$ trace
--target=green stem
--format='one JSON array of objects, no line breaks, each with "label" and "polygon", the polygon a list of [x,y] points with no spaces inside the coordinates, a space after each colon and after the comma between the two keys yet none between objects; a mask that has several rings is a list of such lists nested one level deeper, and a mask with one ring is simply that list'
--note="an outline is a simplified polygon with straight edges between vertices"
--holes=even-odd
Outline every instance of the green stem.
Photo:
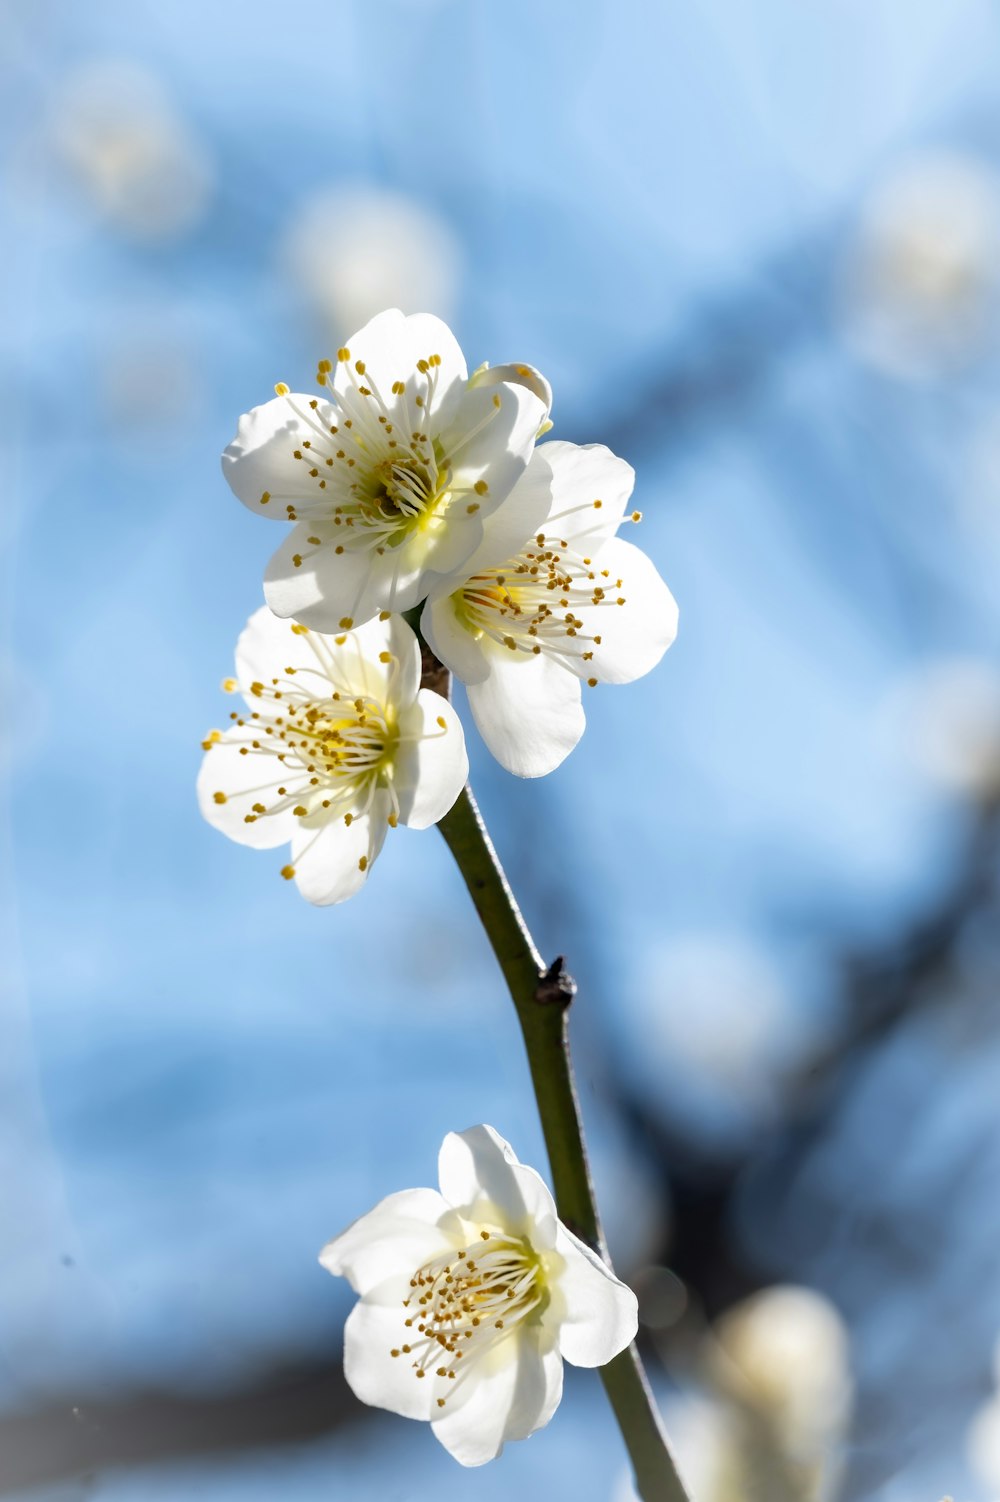
[{"label": "green stem", "polygon": [[[522,1031],[548,1154],[559,1218],[608,1261],[590,1173],[569,1048],[568,1013],[575,988],[559,960],[547,970],[528,931],[469,788],[465,789],[439,826],[457,862],[510,991]],[[644,1502],[688,1502],[634,1344],[601,1369],[600,1374],[633,1463],[638,1491]]]}]

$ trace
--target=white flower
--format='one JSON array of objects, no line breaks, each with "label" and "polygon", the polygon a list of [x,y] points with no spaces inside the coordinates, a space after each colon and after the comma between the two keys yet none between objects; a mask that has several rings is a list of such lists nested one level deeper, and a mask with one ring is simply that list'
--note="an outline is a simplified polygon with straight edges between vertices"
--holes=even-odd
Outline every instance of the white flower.
[{"label": "white flower", "polygon": [[484,540],[461,577],[442,582],[431,591],[421,622],[422,631],[442,662],[466,684],[473,717],[490,751],[509,771],[528,777],[543,775],[558,766],[578,742],[585,727],[581,683],[630,682],[652,669],[676,636],[677,608],[670,592],[643,551],[615,536],[635,481],[632,468],[605,448],[552,441],[536,447],[526,471],[501,509],[486,521]]},{"label": "white flower", "polygon": [[359,1399],[410,1418],[429,1420],[438,1439],[463,1465],[480,1465],[499,1454],[506,1440],[525,1438],[548,1423],[562,1395],[562,1359],[586,1368],[604,1365],[629,1344],[637,1330],[637,1300],[596,1255],[559,1222],[551,1194],[535,1171],[519,1163],[511,1147],[488,1125],[445,1137],[439,1156],[440,1193],[423,1187],[392,1194],[326,1246],[319,1259],[332,1273],[346,1277],[361,1296],[345,1327],[345,1374]]},{"label": "white flower", "polygon": [[337,362],[321,361],[317,378],[325,394],[313,398],[276,387],[279,396],[240,419],[236,438],[223,455],[223,472],[238,498],[252,510],[297,524],[265,572],[265,597],[274,612],[329,632],[352,627],[384,609],[406,611],[426,597],[430,581],[459,569],[483,538],[483,518],[501,504],[525,469],[539,428],[547,419],[551,396],[546,382],[528,366],[484,368],[469,379],[462,353],[448,327],[434,316],[389,310],[375,317],[339,351]]},{"label": "white flower", "polygon": [[267,849],[291,842],[291,862],[281,870],[311,902],[324,905],[343,901],[363,884],[389,829],[400,822],[419,829],[435,823],[451,808],[465,781],[468,765],[461,725],[450,704],[438,694],[420,688],[420,651],[414,634],[401,618],[385,614],[354,631],[328,636],[277,618],[264,607],[251,617],[236,646],[236,678],[225,681],[226,690],[241,692],[248,708],[231,714],[233,724],[224,734],[213,730],[203,743],[206,754],[198,780],[199,806],[209,822],[240,843]]}]

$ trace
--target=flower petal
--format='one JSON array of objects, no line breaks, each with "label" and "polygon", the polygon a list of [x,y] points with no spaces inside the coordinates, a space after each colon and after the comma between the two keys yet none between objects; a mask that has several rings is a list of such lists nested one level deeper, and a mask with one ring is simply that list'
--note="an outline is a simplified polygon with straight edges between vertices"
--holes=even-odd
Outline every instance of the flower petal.
[{"label": "flower petal", "polygon": [[311,673],[317,666],[315,645],[308,639],[311,634],[287,619],[281,619],[265,606],[254,612],[238,638],[235,656],[236,674],[241,692],[252,710],[260,709],[260,699],[250,691],[254,682],[269,682],[272,678],[285,675],[287,668]]},{"label": "flower petal", "polygon": [[239,419],[236,436],[221,456],[223,473],[231,488],[244,505],[258,514],[284,521],[288,520],[286,507],[290,503],[298,513],[315,506],[329,513],[332,505],[331,491],[319,492],[305,462],[294,457],[303,439],[316,439],[318,429],[325,433],[335,417],[334,410],[326,401],[318,401],[316,409],[310,407],[311,398],[301,393],[289,393],[254,408]]},{"label": "flower petal", "polygon": [[[363,1402],[414,1419],[428,1421],[439,1411],[436,1402],[436,1385],[431,1378],[419,1379],[416,1374],[413,1356],[401,1350],[409,1333],[404,1324],[405,1310],[402,1302],[410,1293],[410,1280],[420,1263],[400,1274],[392,1276],[369,1290],[351,1312],[344,1327],[344,1367],[346,1380],[354,1393]],[[391,1356],[392,1349],[401,1352],[395,1357]]]},{"label": "flower petal", "polygon": [[420,618],[420,630],[435,654],[462,682],[469,684],[481,681],[490,674],[490,658],[462,618],[458,609],[461,599],[460,593],[439,592],[436,598],[430,596]]},{"label": "flower petal", "polygon": [[468,775],[469,766],[461,721],[451,704],[440,695],[425,689],[420,691],[414,704],[400,718],[400,732],[405,739],[397,755],[394,787],[399,800],[401,821],[413,829],[425,829],[443,817],[455,803]]},{"label": "flower petal", "polygon": [[[448,325],[432,314],[420,313],[407,316],[397,309],[389,309],[375,316],[345,343],[350,355],[346,361],[337,361],[332,374],[334,389],[348,404],[366,401],[355,394],[362,382],[377,393],[391,421],[408,413],[413,420],[419,410],[425,428],[432,422],[435,429],[451,420],[468,378],[463,353]],[[418,361],[429,362],[435,355],[439,361],[430,371],[419,372]],[[398,381],[406,386],[405,397],[397,398],[392,389]],[[415,407],[415,396],[424,397],[423,409]],[[365,366],[363,377],[356,369],[359,360]]]},{"label": "flower petal", "polygon": [[[531,455],[539,425],[544,416],[544,406],[537,396],[524,386],[502,383],[494,388],[465,389],[451,424],[440,436],[440,443],[451,469],[453,483],[469,492],[472,497],[468,504],[478,506],[483,518],[502,504],[524,472]],[[481,483],[488,487],[477,502],[474,486]]]},{"label": "flower petal", "polygon": [[520,1163],[509,1144],[490,1126],[484,1124],[472,1127],[461,1133],[449,1133],[443,1141],[438,1160],[441,1193],[451,1206],[471,1219],[476,1219],[476,1207],[492,1207],[500,1216],[504,1228],[515,1234],[524,1234],[537,1250],[553,1246],[557,1225],[555,1208],[551,1193],[535,1170]]},{"label": "flower petal", "polygon": [[581,446],[554,439],[537,447],[539,471],[543,466],[549,471],[550,509],[541,530],[558,539],[564,539],[579,552],[585,554],[594,552],[614,534],[621,522],[634,485],[635,476],[632,467],[601,444]]},{"label": "flower petal", "polygon": [[316,829],[297,820],[292,840],[291,862],[299,891],[309,901],[317,905],[332,905],[343,901],[356,893],[365,882],[384,841],[387,828],[388,796],[384,792],[376,794],[371,813],[352,818],[349,826],[338,816]]},{"label": "flower petal", "polygon": [[[233,726],[206,753],[197,780],[197,792],[200,810],[207,821],[237,843],[260,849],[271,849],[288,842],[296,832],[297,822],[290,807],[281,813],[259,816],[252,805],[263,802],[266,806],[278,801],[277,786],[286,785],[294,791],[296,773],[285,768],[274,755],[254,750],[249,744],[252,735],[248,728]],[[298,781],[305,782],[305,773],[300,773]]]},{"label": "flower petal", "polygon": [[[331,522],[311,522],[298,524],[270,559],[265,575],[264,592],[269,607],[278,617],[292,617],[318,630],[336,634],[345,618],[360,624],[384,609],[407,610],[418,603],[423,596],[422,574],[404,549],[386,550],[385,554],[343,547],[344,531]],[[318,544],[309,541],[311,537],[320,539]]]},{"label": "flower petal", "polygon": [[586,724],[578,678],[545,654],[527,655],[496,647],[490,651],[491,670],[488,677],[468,686],[469,703],[478,729],[490,751],[507,770],[521,777],[543,776],[558,767],[581,738]]},{"label": "flower petal", "polygon": [[432,1431],[460,1464],[471,1467],[483,1464],[499,1455],[506,1440],[524,1439],[548,1423],[562,1396],[563,1363],[557,1349],[549,1343],[540,1327],[530,1327],[512,1336],[467,1374],[468,1387],[463,1401],[453,1404],[449,1396],[441,1418],[432,1418]]},{"label": "flower petal", "polygon": [[551,1330],[557,1327],[559,1348],[564,1358],[572,1364],[583,1367],[601,1367],[630,1344],[637,1332],[637,1301],[633,1292],[617,1278],[598,1256],[559,1222],[557,1229],[555,1247],[565,1264],[552,1290],[552,1300],[542,1320]]},{"label": "flower petal", "polygon": [[[502,504],[484,519],[482,541],[462,569],[460,583],[484,570],[494,568],[513,558],[544,525],[552,507],[552,471],[542,455],[551,445],[546,444],[534,450],[524,471]],[[438,598],[449,589],[449,584],[441,584],[434,590],[432,598]]]},{"label": "flower petal", "polygon": [[354,1290],[362,1295],[387,1279],[405,1274],[407,1279],[426,1262],[449,1245],[448,1238],[437,1223],[449,1213],[449,1207],[438,1191],[428,1188],[417,1188],[391,1194],[324,1246],[319,1257],[320,1263],[334,1275],[347,1278]]},{"label": "flower petal", "polygon": [[[678,610],[675,600],[650,559],[640,548],[619,538],[611,538],[596,555],[595,570],[609,572],[613,583],[621,582],[620,598],[626,602],[620,606],[612,603],[580,607],[578,613],[583,623],[581,639],[597,635],[602,638],[589,663],[577,657],[571,665],[582,677],[595,676],[600,682],[625,683],[637,679],[654,668],[676,637]],[[609,590],[610,599],[615,599],[615,591]]]},{"label": "flower petal", "polygon": [[504,382],[523,385],[537,396],[544,406],[545,420],[550,416],[552,405],[552,389],[550,383],[537,369],[522,362],[517,362],[495,366],[484,365],[474,373],[469,382],[470,388],[491,387]]}]

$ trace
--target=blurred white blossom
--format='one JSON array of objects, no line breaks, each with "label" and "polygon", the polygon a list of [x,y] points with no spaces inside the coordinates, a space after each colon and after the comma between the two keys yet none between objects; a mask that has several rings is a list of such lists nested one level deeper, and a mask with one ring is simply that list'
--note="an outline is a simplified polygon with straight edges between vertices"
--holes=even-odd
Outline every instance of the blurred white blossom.
[{"label": "blurred white blossom", "polygon": [[282,243],[282,259],[295,287],[323,318],[330,336],[338,340],[386,307],[424,308],[449,322],[455,311],[463,258],[457,237],[445,219],[425,203],[399,192],[370,185],[328,187],[305,200],[290,219]]},{"label": "blurred white blossom", "polygon": [[884,731],[929,779],[947,791],[970,797],[989,796],[1000,787],[1000,672],[989,660],[975,657],[932,658],[904,677],[892,690],[883,708]]},{"label": "blurred white blossom", "polygon": [[972,358],[995,335],[1000,294],[1000,180],[990,167],[970,156],[940,150],[910,159],[875,186],[865,206],[856,238],[848,254],[844,280],[846,333],[858,354],[889,374],[916,380],[946,373]]},{"label": "blurred white blossom", "polygon": [[204,147],[174,105],[157,76],[136,63],[108,59],[89,63],[67,76],[60,86],[51,124],[53,144],[99,212],[125,233],[143,241],[177,237],[194,228],[204,215],[213,187],[213,169]]},{"label": "blurred white blossom", "polygon": [[708,1363],[719,1387],[766,1418],[767,1422],[789,1455],[815,1459],[841,1434],[849,1414],[852,1394],[848,1335],[840,1315],[830,1301],[817,1292],[802,1287],[774,1286],[755,1294],[726,1312],[714,1327],[715,1341]]},{"label": "blurred white blossom", "polygon": [[970,1466],[985,1486],[1000,1494],[1000,1392],[995,1394],[980,1408],[973,1418],[967,1433],[966,1446]]}]

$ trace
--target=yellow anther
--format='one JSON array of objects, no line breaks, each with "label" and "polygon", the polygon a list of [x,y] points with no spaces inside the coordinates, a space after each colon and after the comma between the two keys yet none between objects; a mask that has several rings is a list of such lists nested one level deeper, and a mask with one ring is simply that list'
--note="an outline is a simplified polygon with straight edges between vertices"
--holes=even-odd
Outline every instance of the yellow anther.
[{"label": "yellow anther", "polygon": [[207,751],[213,746],[219,743],[221,739],[221,731],[214,729],[208,733],[206,737],[202,742],[202,748]]},{"label": "yellow anther", "polygon": [[379,661],[384,664],[389,664],[392,660],[392,655],[389,651],[384,651],[379,654]]},{"label": "yellow anther", "polygon": [[[359,858],[358,867],[359,871],[363,873],[367,870],[368,864],[368,858],[363,855]],[[418,1375],[423,1375],[423,1373],[418,1373]]]},{"label": "yellow anther", "polygon": [[349,616],[345,616],[340,619],[339,624],[340,628],[344,630],[350,630],[354,624],[353,618]]},{"label": "yellow anther", "polygon": [[354,815],[350,813],[344,814],[344,823],[346,827],[350,827],[354,819]]},{"label": "yellow anther", "polygon": [[466,508],[467,514],[472,515],[476,513],[480,509],[480,505],[478,502],[468,503]]},{"label": "yellow anther", "polygon": [[270,492],[265,490],[261,495],[259,504],[263,505],[267,505],[271,498]]},{"label": "yellow anther", "polygon": [[425,374],[429,371],[429,366],[428,361],[424,359],[419,359],[417,362],[417,368],[420,373]]},{"label": "yellow anther", "polygon": [[254,812],[258,814],[265,814],[267,811],[265,805],[257,801],[252,807]]},{"label": "yellow anther", "polygon": [[379,620],[384,622],[390,618],[391,612],[384,610],[379,613]]},{"label": "yellow anther", "polygon": [[398,825],[398,817],[395,813],[391,813],[387,816],[387,820],[389,827],[395,829]]},{"label": "yellow anther", "polygon": [[393,382],[391,390],[394,395],[401,395],[405,390],[405,385],[403,381],[398,380]]},{"label": "yellow anther", "polygon": [[309,628],[305,625],[298,623],[293,623],[291,627],[292,632],[297,635],[303,635],[308,634]]},{"label": "yellow anther", "polygon": [[473,488],[478,495],[482,496],[487,494],[489,489],[488,484],[485,480],[481,479],[474,483]]},{"label": "yellow anther", "polygon": [[274,387],[275,394],[280,397],[288,396],[290,389],[287,384],[281,382],[277,382]]},{"label": "yellow anther", "polygon": [[250,687],[250,692],[257,697],[262,697],[264,690],[264,684],[258,681],[254,681]]},{"label": "yellow anther", "polygon": [[346,347],[341,347],[338,351],[337,357],[339,362],[346,363],[350,358],[350,350]]},{"label": "yellow anther", "polygon": [[213,799],[216,804],[221,805],[227,803],[227,795],[221,791],[216,791],[213,795]]},{"label": "yellow anther", "polygon": [[364,375],[366,371],[366,364],[362,361],[359,360],[355,362],[355,370],[360,375]]},{"label": "yellow anther", "polygon": [[500,410],[502,403],[499,394],[494,394],[493,399],[493,404],[494,408]]},{"label": "yellow anther", "polygon": [[601,509],[603,504],[602,500],[596,498],[593,503],[594,509]]},{"label": "yellow anther", "polygon": [[446,719],[442,716],[438,716],[436,720],[437,725],[442,729],[447,729]]},{"label": "yellow anther", "polygon": [[590,687],[596,687],[598,682],[596,678],[592,677],[588,678],[587,682]]},{"label": "yellow anther", "polygon": [[301,555],[296,553],[292,557],[293,565],[297,568],[301,567],[303,560]]},{"label": "yellow anther", "polygon": [[317,546],[321,545],[321,539],[317,536],[310,536],[306,539],[311,545]]},{"label": "yellow anther", "polygon": [[305,806],[298,804],[293,810],[293,814],[298,817],[306,816],[308,811]]},{"label": "yellow anther", "polygon": [[295,874],[295,867],[289,864],[284,866],[281,870],[280,875],[286,880],[291,880]]},{"label": "yellow anther", "polygon": [[631,521],[635,523],[639,523],[642,519],[642,513],[637,510],[631,513]]}]

